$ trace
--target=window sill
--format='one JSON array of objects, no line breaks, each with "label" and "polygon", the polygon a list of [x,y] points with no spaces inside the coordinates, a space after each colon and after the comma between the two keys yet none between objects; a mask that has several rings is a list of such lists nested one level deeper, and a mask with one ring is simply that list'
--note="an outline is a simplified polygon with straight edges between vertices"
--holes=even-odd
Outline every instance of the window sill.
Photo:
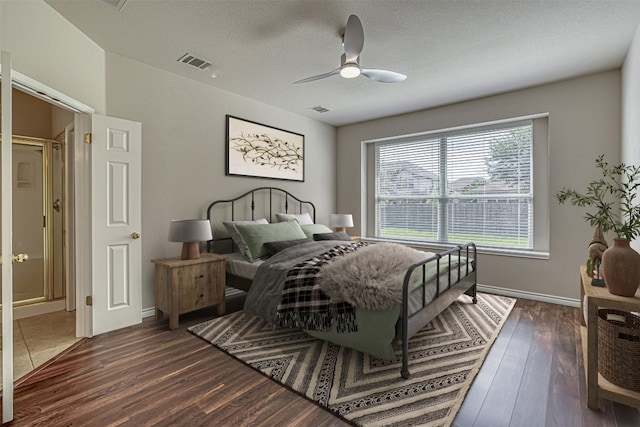
[{"label": "window sill", "polygon": [[[524,258],[539,259],[549,259],[550,257],[549,252],[532,250],[503,249],[497,248],[490,248],[477,246],[477,254],[483,254]],[[362,241],[385,243],[393,243],[402,244],[413,248],[422,250],[439,251],[448,250],[456,245],[450,244],[432,243],[389,239],[385,239],[366,237],[361,237]]]}]

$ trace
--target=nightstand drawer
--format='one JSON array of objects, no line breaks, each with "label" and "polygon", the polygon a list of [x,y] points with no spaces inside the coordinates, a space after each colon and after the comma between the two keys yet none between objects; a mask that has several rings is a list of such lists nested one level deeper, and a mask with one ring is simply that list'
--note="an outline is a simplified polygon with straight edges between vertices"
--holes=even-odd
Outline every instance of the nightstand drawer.
[{"label": "nightstand drawer", "polygon": [[219,269],[217,263],[195,265],[188,273],[191,277],[186,277],[179,282],[180,314],[220,303],[222,294],[220,291],[220,283],[217,279],[219,275],[217,273]]}]

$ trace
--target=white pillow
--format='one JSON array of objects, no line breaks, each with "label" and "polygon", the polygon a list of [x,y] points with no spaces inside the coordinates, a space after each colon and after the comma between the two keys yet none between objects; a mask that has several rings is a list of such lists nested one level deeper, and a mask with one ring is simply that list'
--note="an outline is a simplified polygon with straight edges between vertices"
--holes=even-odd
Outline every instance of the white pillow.
[{"label": "white pillow", "polygon": [[309,214],[310,213],[296,214],[276,213],[276,218],[278,222],[285,222],[293,219],[297,220],[300,225],[305,225],[314,224],[312,219]]},{"label": "white pillow", "polygon": [[269,224],[268,220],[266,218],[262,218],[257,220],[228,221],[224,221],[223,224],[230,236],[242,255],[245,256],[245,249],[242,238],[234,226],[234,224]]}]

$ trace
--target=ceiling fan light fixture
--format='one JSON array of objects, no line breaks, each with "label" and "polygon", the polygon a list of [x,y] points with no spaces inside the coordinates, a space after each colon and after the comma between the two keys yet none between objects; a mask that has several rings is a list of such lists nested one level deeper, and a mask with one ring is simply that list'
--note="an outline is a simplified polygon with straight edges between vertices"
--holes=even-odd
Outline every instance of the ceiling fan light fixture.
[{"label": "ceiling fan light fixture", "polygon": [[361,73],[360,67],[356,64],[352,63],[346,63],[341,67],[340,71],[340,75],[344,78],[353,78],[358,77]]},{"label": "ceiling fan light fixture", "polygon": [[406,75],[387,70],[366,68],[360,66],[359,58],[364,45],[364,32],[359,18],[355,15],[350,15],[342,37],[344,52],[341,56],[340,67],[326,73],[309,77],[293,82],[293,84],[304,83],[310,82],[330,77],[339,74],[341,77],[350,79],[355,78],[361,75],[373,81],[384,83],[394,83],[404,81],[407,77]]}]

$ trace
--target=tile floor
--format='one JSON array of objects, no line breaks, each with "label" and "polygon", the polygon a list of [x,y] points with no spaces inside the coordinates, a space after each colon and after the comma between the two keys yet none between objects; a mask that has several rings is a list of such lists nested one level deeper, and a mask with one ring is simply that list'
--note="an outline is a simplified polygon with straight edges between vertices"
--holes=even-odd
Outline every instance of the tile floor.
[{"label": "tile floor", "polygon": [[22,319],[14,320],[14,381],[18,379],[63,351],[82,338],[75,337],[75,312],[60,311]]}]

